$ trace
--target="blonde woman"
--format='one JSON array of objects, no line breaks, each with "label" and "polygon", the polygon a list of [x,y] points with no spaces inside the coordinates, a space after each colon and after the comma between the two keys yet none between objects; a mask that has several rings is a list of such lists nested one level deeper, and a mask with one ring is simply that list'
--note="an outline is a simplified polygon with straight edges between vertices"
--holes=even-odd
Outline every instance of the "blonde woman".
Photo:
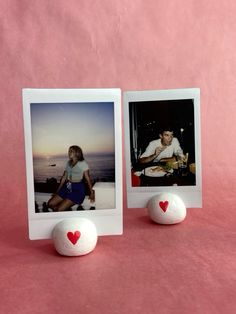
[{"label": "blonde woman", "polygon": [[95,199],[90,176],[89,173],[89,167],[87,163],[84,159],[82,149],[78,146],[74,145],[69,147],[68,154],[69,159],[66,165],[65,170],[56,193],[52,197],[48,202],[48,207],[56,211],[66,211],[71,207],[76,204],[80,205],[83,203],[85,196],[85,184],[83,180],[84,179],[86,180],[90,193],[89,198],[92,202]]}]

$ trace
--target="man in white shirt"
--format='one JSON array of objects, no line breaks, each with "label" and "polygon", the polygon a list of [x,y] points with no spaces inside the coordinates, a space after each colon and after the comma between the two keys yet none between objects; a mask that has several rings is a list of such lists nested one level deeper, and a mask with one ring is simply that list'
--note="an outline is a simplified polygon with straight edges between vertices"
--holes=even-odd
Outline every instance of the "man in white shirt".
[{"label": "man in white shirt", "polygon": [[175,160],[175,156],[179,155],[183,155],[183,151],[177,138],[173,137],[173,131],[169,128],[164,129],[159,135],[160,138],[156,140],[150,142],[145,151],[140,157],[139,160],[140,163],[159,162],[166,162]]}]

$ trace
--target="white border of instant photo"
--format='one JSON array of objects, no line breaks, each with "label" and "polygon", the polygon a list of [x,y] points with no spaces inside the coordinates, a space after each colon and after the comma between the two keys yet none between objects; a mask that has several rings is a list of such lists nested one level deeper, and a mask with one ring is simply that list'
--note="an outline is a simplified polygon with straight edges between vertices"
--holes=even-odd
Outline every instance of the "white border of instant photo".
[{"label": "white border of instant photo", "polygon": [[[23,89],[23,104],[24,124],[25,142],[26,164],[27,183],[28,211],[29,235],[30,239],[47,239],[51,238],[52,231],[56,224],[64,219],[74,217],[83,217],[91,220],[96,226],[98,235],[109,235],[122,234],[123,230],[122,205],[123,207],[122,194],[122,143],[121,120],[121,89],[113,89]],[[114,108],[115,160],[115,207],[107,209],[91,210],[63,212],[59,212],[35,213],[35,204],[33,164],[31,125],[30,103],[74,103],[89,102],[114,102]],[[91,125],[94,122],[90,121]]]},{"label": "white border of instant photo", "polygon": [[[125,137],[126,174],[127,190],[127,200],[128,208],[145,208],[149,199],[154,196],[160,193],[165,192],[173,193],[181,197],[187,207],[202,207],[202,194],[201,161],[201,147],[200,124],[200,89],[196,88],[191,88],[187,89],[160,90],[140,91],[128,91],[124,93],[124,115]],[[171,100],[180,100],[183,99],[193,99],[194,105],[194,116],[195,138],[195,152],[196,174],[196,185],[192,186],[184,186],[136,187],[131,186],[131,160],[130,133],[129,104],[130,102]],[[148,106],[146,108],[148,111]],[[157,109],[158,111],[158,104]]]}]

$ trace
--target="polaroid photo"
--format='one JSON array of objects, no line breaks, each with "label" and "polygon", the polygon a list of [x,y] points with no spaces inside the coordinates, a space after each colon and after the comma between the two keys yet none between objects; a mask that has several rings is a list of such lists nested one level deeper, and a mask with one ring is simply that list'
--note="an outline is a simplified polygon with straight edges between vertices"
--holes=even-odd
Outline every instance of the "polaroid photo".
[{"label": "polaroid photo", "polygon": [[122,143],[121,120],[121,89],[23,89],[23,105],[25,144],[27,184],[29,235],[30,239],[44,239],[51,238],[52,231],[56,224],[65,218],[83,217],[92,221],[96,225],[98,235],[109,235],[122,234],[123,227],[122,210],[123,203],[122,198]]},{"label": "polaroid photo", "polygon": [[129,208],[145,208],[150,198],[163,192],[168,192],[173,193],[181,197],[187,207],[202,207],[201,159],[200,111],[200,90],[197,88],[184,89],[143,91],[129,91],[124,93],[124,114],[125,136],[126,176],[127,188],[127,202]]}]

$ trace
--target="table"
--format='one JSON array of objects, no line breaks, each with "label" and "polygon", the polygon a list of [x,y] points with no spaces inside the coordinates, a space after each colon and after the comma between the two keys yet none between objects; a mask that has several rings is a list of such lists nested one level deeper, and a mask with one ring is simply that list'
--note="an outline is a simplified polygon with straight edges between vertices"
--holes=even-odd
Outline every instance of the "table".
[{"label": "table", "polygon": [[[190,172],[188,166],[184,172],[178,169],[172,169],[171,172],[167,172],[164,176],[160,177],[149,176],[145,173],[145,169],[147,169],[146,165],[144,169],[140,169],[140,165],[139,167],[135,169],[141,170],[140,181],[140,186],[171,186],[175,185],[182,186],[192,186],[196,185],[196,175]],[[152,164],[153,168],[159,164]],[[148,167],[150,167],[149,163]]]}]

